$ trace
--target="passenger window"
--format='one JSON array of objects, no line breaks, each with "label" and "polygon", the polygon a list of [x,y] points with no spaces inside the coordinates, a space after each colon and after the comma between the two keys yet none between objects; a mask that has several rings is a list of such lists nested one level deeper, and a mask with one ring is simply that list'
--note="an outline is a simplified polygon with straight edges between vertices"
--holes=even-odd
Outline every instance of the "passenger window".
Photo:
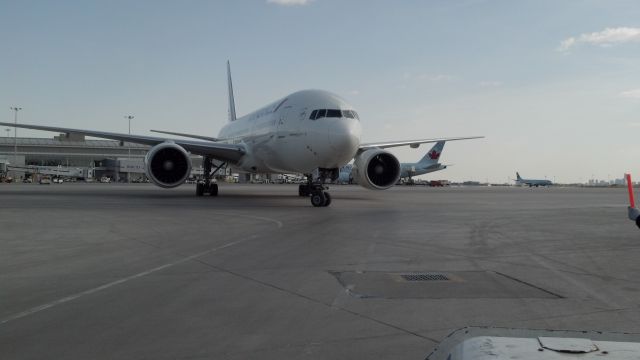
[{"label": "passenger window", "polygon": [[310,116],[309,119],[314,120],[316,119],[316,115],[318,111],[319,110],[313,110],[313,111]]},{"label": "passenger window", "polygon": [[339,110],[338,110],[331,109],[327,110],[327,117],[342,117],[341,111]]},{"label": "passenger window", "polygon": [[316,116],[316,119],[319,119],[325,117],[326,114],[326,110],[324,109],[320,110],[318,110],[318,112]]}]

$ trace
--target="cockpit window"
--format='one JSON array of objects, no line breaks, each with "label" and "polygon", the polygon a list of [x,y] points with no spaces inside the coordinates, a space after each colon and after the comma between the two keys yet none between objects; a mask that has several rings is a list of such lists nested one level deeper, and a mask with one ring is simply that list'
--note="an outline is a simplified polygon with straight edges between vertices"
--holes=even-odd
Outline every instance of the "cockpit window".
[{"label": "cockpit window", "polygon": [[318,109],[313,111],[308,119],[315,120],[325,117],[332,118],[338,118],[342,117],[347,118],[351,118],[359,120],[358,114],[353,110],[326,109]]},{"label": "cockpit window", "polygon": [[340,110],[330,109],[328,109],[327,112],[326,117],[330,117],[337,118],[342,117],[342,114]]}]

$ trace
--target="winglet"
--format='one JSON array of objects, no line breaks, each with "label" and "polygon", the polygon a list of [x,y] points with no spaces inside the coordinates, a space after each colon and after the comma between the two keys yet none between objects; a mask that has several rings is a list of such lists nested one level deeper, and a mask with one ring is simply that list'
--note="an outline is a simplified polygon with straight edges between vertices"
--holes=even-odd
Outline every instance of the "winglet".
[{"label": "winglet", "polygon": [[231,72],[230,67],[230,63],[231,62],[227,61],[227,65],[228,85],[229,109],[229,121],[235,121],[236,119],[236,114],[234,97],[233,90]]}]

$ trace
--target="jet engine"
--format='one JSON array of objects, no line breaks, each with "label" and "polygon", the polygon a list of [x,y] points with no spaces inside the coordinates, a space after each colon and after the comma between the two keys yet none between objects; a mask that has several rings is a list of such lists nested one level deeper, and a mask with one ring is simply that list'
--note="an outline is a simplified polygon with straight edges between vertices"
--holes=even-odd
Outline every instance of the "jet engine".
[{"label": "jet engine", "polygon": [[401,171],[400,164],[397,158],[392,154],[381,149],[369,149],[357,155],[354,162],[355,178],[360,185],[366,188],[374,190],[385,190],[396,184],[399,179]]},{"label": "jet engine", "polygon": [[165,142],[152,147],[146,155],[144,160],[145,164],[145,171],[150,180],[155,184],[164,188],[172,188],[181,185],[189,177],[191,170],[191,161],[186,150],[177,144],[169,142]]}]

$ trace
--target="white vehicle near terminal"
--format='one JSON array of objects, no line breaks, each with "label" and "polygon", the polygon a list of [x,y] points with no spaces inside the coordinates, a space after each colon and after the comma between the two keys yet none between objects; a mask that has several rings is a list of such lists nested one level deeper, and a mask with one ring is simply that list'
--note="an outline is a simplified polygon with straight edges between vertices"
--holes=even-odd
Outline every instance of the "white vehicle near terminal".
[{"label": "white vehicle near terminal", "polygon": [[48,131],[83,134],[89,136],[149,145],[153,146],[145,156],[145,170],[152,183],[164,188],[172,188],[183,184],[190,175],[192,165],[188,153],[203,155],[204,181],[196,185],[196,196],[207,194],[215,197],[218,193],[218,186],[211,178],[222,166],[212,167],[214,160],[218,160],[240,172],[259,173],[299,173],[307,175],[308,183],[299,185],[299,195],[310,197],[312,205],[317,207],[328,206],[331,202],[331,198],[324,184],[326,180],[335,181],[339,175],[339,168],[354,159],[357,182],[365,188],[376,190],[388,189],[398,181],[401,171],[400,163],[396,157],[385,149],[393,147],[408,146],[415,148],[424,143],[470,139],[479,137],[465,137],[361,143],[361,121],[354,107],[337,95],[323,90],[303,90],[291,94],[242,117],[236,117],[235,104],[229,63],[227,62],[229,105],[229,122],[221,129],[217,138],[200,135],[161,131],[156,132],[190,138],[185,140],[48,126],[6,123],[0,125]]}]

